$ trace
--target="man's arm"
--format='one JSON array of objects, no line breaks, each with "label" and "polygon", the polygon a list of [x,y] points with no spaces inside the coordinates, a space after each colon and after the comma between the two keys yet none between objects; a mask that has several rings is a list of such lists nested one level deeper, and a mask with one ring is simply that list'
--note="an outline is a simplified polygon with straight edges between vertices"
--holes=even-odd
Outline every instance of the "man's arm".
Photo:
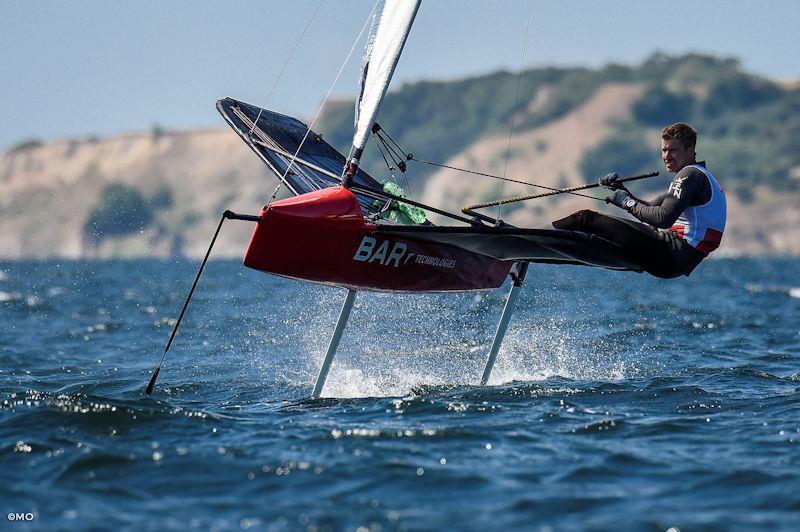
[{"label": "man's arm", "polygon": [[680,215],[702,192],[706,180],[705,173],[693,167],[686,167],[677,174],[668,191],[647,204],[635,198],[633,202],[629,202],[622,207],[638,219],[655,227],[665,229],[671,227]]},{"label": "man's arm", "polygon": [[669,195],[668,191],[660,194],[651,200],[645,200],[640,198],[636,196],[632,193],[630,193],[631,198],[642,204],[646,206],[660,206],[665,198]]}]

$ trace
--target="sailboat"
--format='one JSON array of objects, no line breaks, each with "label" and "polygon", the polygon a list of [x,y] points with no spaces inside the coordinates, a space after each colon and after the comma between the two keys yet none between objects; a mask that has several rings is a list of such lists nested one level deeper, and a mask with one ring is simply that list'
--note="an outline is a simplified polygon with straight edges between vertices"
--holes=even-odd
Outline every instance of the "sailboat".
[{"label": "sailboat", "polygon": [[[514,227],[469,208],[458,214],[415,201],[390,191],[359,166],[371,133],[384,140],[376,119],[420,5],[420,0],[386,0],[375,10],[361,74],[360,93],[357,97],[352,145],[347,158],[297,118],[230,98],[218,100],[217,109],[228,124],[259,157],[292,195],[266,204],[257,216],[225,212],[214,238],[226,218],[257,222],[243,259],[245,267],[288,278],[346,288],[347,294],[311,396],[320,397],[358,291],[373,291],[416,293],[490,290],[498,288],[510,277],[511,285],[480,382],[487,383],[531,263],[574,264],[621,270],[641,271],[637,266],[627,261],[617,245],[596,236],[571,231]],[[457,222],[453,225],[436,225],[430,222],[411,223],[385,218],[386,209],[409,205]],[[202,265],[164,354],[170,346],[201,273]],[[160,365],[147,388],[151,393]]]}]

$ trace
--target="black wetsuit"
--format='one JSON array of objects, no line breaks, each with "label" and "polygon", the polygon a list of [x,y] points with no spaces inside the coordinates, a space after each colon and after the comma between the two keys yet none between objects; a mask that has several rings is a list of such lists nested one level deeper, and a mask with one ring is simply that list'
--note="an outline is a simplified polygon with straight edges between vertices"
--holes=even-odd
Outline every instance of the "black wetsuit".
[{"label": "black wetsuit", "polygon": [[[636,203],[626,210],[646,224],[601,214],[588,210],[579,211],[565,218],[553,222],[554,228],[580,231],[597,235],[622,246],[627,257],[633,263],[641,266],[644,271],[661,278],[672,278],[689,274],[705,257],[677,234],[663,229],[669,229],[687,207],[703,205],[710,200],[712,194],[710,181],[703,172],[691,166],[686,166],[677,173],[668,190],[650,201],[645,201],[635,197]],[[705,167],[705,162],[695,163]]]}]

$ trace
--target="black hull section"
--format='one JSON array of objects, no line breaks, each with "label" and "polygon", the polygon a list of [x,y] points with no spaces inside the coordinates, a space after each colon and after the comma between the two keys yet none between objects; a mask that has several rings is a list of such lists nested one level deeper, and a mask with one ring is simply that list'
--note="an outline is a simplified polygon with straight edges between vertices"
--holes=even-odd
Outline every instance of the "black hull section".
[{"label": "black hull section", "polygon": [[585,265],[617,270],[642,272],[641,268],[628,260],[620,246],[599,237],[579,232],[550,229],[526,229],[506,227],[400,227],[380,224],[377,229],[379,234],[400,236],[407,239],[453,245],[497,259],[538,263],[569,264]]}]

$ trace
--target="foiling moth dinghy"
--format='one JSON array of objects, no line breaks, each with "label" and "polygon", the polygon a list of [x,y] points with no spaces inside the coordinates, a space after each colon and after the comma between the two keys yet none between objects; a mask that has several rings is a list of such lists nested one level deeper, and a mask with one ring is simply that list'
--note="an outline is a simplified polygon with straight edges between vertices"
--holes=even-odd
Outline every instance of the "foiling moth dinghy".
[{"label": "foiling moth dinghy", "polygon": [[[374,20],[365,58],[356,114],[356,128],[350,155],[346,158],[307,125],[295,118],[229,98],[217,101],[217,110],[237,134],[255,152],[293,196],[266,204],[257,216],[224,212],[161,359],[145,391],[150,394],[225,219],[257,222],[244,257],[244,266],[275,275],[345,288],[347,294],[311,395],[315,399],[321,394],[358,291],[398,292],[403,293],[472,291],[497,289],[510,276],[510,287],[480,381],[483,386],[487,383],[531,263],[576,264],[623,270],[642,271],[625,259],[618,246],[599,237],[571,231],[516,228],[473,210],[499,202],[471,206],[456,214],[406,198],[397,189],[378,182],[359,167],[359,161],[371,132],[380,147],[393,156],[393,163],[405,173],[407,156],[400,157],[397,144],[375,123],[379,108],[419,6],[419,0],[385,0],[382,11],[373,14]],[[424,210],[460,223],[441,227],[424,219]],[[534,197],[589,188],[597,185],[561,190],[533,184],[551,191]],[[498,203],[508,203],[521,198],[508,198]]]}]

